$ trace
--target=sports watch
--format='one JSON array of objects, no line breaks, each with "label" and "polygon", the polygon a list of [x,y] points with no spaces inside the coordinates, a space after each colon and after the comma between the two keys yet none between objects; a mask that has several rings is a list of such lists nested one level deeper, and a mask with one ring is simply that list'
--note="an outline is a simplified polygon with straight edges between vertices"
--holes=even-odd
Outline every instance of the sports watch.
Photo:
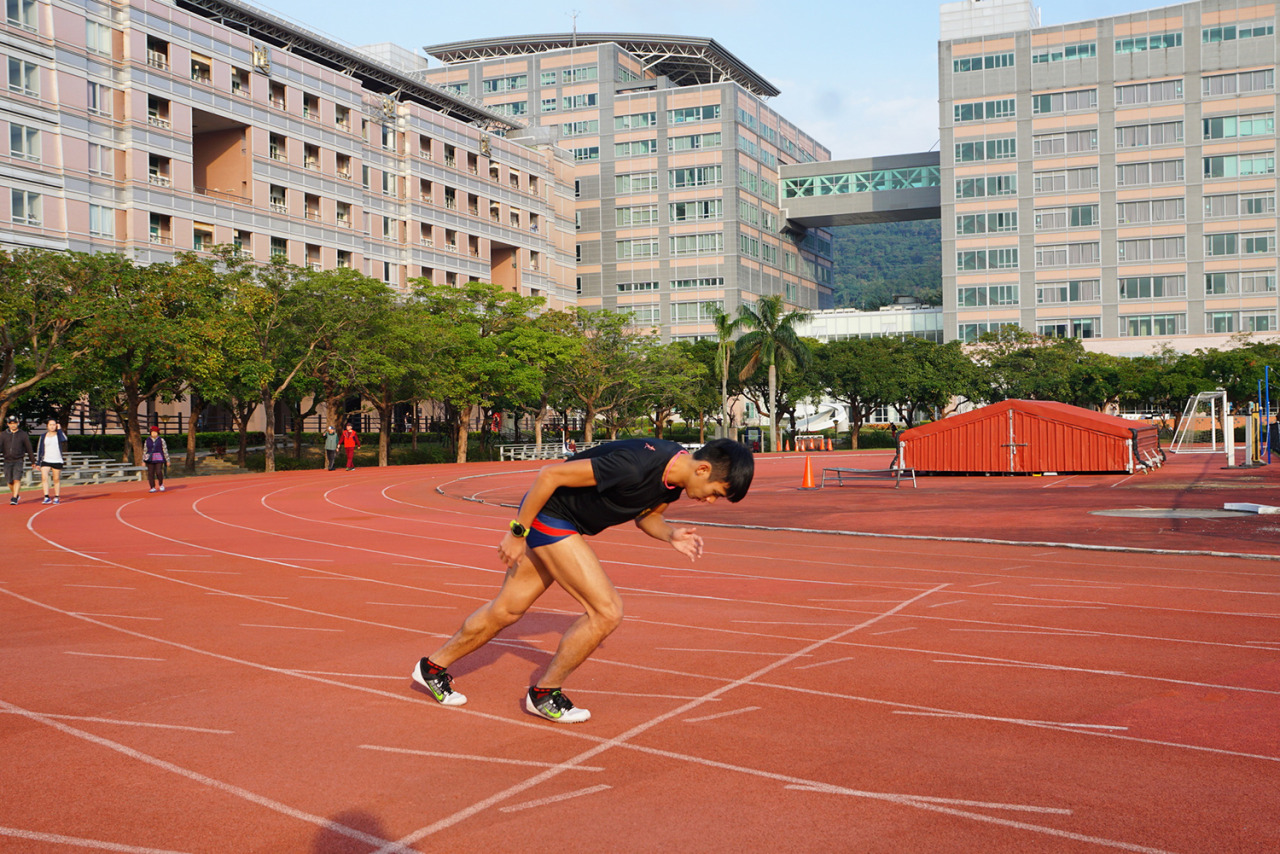
[{"label": "sports watch", "polygon": [[524,538],[528,535],[528,530],[516,520],[512,520],[509,524],[509,530],[516,538]]}]

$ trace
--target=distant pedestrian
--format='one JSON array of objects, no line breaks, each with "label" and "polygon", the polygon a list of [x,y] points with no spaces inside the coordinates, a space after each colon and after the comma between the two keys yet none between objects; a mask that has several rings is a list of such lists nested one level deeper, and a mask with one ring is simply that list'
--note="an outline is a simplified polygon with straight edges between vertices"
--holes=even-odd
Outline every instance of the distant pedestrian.
[{"label": "distant pedestrian", "polygon": [[346,470],[350,471],[354,470],[354,456],[356,449],[361,446],[361,441],[359,435],[348,422],[340,438],[340,446],[345,449],[347,463]]},{"label": "distant pedestrian", "polygon": [[155,493],[157,489],[161,492],[165,491],[165,474],[170,458],[165,439],[160,436],[158,426],[151,426],[149,437],[144,441],[143,459],[146,466],[150,493]]},{"label": "distant pedestrian", "polygon": [[340,438],[334,426],[331,425],[327,427],[324,446],[325,458],[325,466],[326,470],[330,471],[334,470],[336,466],[338,445]]},{"label": "distant pedestrian", "polygon": [[901,449],[898,440],[899,432],[895,423],[890,424],[891,439],[895,452],[893,459],[890,465],[890,470],[896,470],[899,466],[899,462],[901,453]]},{"label": "distant pedestrian", "polygon": [[[61,431],[58,419],[50,418],[47,422],[47,431],[39,437],[36,452],[37,464],[40,468],[43,494],[43,504],[60,504],[60,476],[66,461],[68,450],[68,437]],[[53,495],[49,495],[51,484]]]},{"label": "distant pedestrian", "polygon": [[34,469],[36,461],[29,435],[21,429],[18,416],[10,414],[7,418],[6,429],[0,433],[0,455],[3,459],[4,478],[11,492],[10,505],[18,505],[19,495],[25,460],[29,460]]}]

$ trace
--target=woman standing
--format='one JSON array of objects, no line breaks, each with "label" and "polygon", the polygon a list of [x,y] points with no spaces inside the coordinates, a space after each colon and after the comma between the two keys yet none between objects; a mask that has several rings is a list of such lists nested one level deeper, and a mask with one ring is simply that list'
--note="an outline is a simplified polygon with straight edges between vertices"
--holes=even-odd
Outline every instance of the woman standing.
[{"label": "woman standing", "polygon": [[324,446],[325,460],[325,466],[326,470],[331,471],[335,469],[336,465],[339,436],[336,431],[336,429],[333,425],[329,425],[326,430]]},{"label": "woman standing", "polygon": [[148,483],[150,487],[149,492],[153,493],[157,492],[157,483],[160,493],[165,491],[164,480],[169,458],[166,440],[159,435],[159,430],[158,426],[151,426],[149,437],[145,440],[143,457],[147,470]]},{"label": "woman standing", "polygon": [[[68,446],[67,436],[61,431],[58,419],[49,418],[46,433],[41,435],[38,444],[36,456],[41,475],[43,494],[43,504],[60,504],[60,474],[65,464]],[[50,479],[53,486],[53,497],[50,496]]]}]

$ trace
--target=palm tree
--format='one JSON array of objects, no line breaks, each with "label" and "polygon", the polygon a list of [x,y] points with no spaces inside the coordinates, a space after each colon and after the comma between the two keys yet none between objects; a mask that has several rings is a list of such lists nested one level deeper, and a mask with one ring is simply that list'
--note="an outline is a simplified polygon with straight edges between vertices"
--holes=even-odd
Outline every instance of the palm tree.
[{"label": "palm tree", "polygon": [[751,330],[739,340],[738,345],[747,353],[747,360],[738,378],[746,379],[762,366],[768,369],[768,380],[770,431],[770,451],[778,451],[777,400],[777,371],[779,364],[788,367],[807,363],[809,358],[808,348],[795,332],[795,326],[809,316],[798,309],[784,313],[783,299],[779,294],[760,298],[754,308],[746,303],[739,305],[739,316],[736,323],[742,327]]},{"label": "palm tree", "polygon": [[726,312],[717,309],[713,317],[718,341],[717,354],[717,370],[719,374],[721,385],[722,423],[722,436],[729,436],[731,423],[727,389],[729,369],[735,344],[733,337],[740,324],[740,319],[734,319]]}]

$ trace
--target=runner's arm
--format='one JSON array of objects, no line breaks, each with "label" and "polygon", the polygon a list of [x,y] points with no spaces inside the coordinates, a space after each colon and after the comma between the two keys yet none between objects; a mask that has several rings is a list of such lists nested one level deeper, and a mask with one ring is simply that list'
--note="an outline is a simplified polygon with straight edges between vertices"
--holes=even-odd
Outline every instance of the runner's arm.
[{"label": "runner's arm", "polygon": [[663,515],[668,505],[664,503],[643,514],[635,520],[636,526],[651,537],[668,543],[679,552],[693,560],[702,555],[703,541],[694,528],[674,527],[667,522]]},{"label": "runner's arm", "polygon": [[[556,489],[562,487],[587,487],[597,485],[590,459],[582,459],[549,465],[540,470],[524,499],[515,519],[526,531],[532,527],[535,518],[541,511]],[[508,530],[499,546],[499,553],[505,565],[512,566],[524,555],[527,544],[525,538],[517,537]]]}]

